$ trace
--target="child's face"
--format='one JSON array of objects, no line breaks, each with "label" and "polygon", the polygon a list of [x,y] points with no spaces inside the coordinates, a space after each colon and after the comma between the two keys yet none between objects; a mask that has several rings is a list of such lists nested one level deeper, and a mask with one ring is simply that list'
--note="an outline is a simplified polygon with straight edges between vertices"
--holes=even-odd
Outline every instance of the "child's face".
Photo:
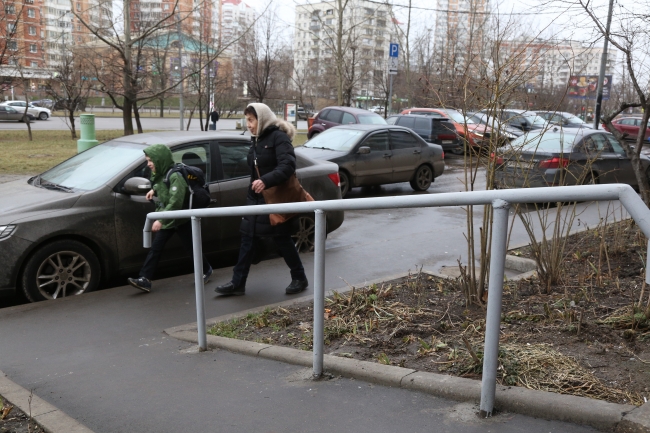
[{"label": "child's face", "polygon": [[151,171],[155,173],[155,165],[154,163],[149,156],[146,156],[147,164]]}]

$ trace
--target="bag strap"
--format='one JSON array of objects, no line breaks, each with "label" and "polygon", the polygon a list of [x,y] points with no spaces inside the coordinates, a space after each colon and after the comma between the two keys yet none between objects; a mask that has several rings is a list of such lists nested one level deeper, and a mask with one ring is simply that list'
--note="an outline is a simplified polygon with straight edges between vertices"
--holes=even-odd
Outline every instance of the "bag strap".
[{"label": "bag strap", "polygon": [[257,162],[257,158],[256,151],[257,140],[255,136],[253,140],[252,139],[252,144],[254,159],[254,166],[258,176],[258,179],[262,178],[261,177]]}]

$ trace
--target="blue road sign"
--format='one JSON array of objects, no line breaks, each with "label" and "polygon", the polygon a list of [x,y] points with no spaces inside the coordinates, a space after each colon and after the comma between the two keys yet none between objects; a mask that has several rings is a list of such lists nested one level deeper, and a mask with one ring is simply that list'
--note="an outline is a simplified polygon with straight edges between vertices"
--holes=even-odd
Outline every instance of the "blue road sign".
[{"label": "blue road sign", "polygon": [[389,56],[392,57],[398,57],[399,51],[399,44],[393,43],[390,44]]}]

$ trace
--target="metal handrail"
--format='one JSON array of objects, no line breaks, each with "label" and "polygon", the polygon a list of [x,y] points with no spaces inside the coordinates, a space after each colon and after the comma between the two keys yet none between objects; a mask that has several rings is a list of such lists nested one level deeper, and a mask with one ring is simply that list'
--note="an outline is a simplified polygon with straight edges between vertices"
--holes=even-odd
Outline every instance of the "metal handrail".
[{"label": "metal handrail", "polygon": [[[160,219],[172,219],[191,218],[193,242],[198,338],[200,350],[207,350],[203,292],[201,231],[199,218],[271,214],[276,213],[315,213],[314,289],[313,362],[313,375],[316,379],[322,375],[324,348],[324,320],[326,211],[338,211],[452,206],[491,204],[494,210],[489,279],[480,410],[483,416],[490,416],[493,412],[496,388],[496,377],[498,365],[499,330],[501,316],[503,283],[508,227],[508,212],[511,203],[532,203],[619,200],[635,221],[646,237],[650,240],[650,210],[630,186],[623,184],[592,185],[480,191],[420,195],[321,201],[264,205],[157,212],[148,213],[145,224],[143,238],[145,248],[151,247],[151,228],[154,221]],[[649,240],[646,270],[646,282],[650,284],[650,244]]]}]

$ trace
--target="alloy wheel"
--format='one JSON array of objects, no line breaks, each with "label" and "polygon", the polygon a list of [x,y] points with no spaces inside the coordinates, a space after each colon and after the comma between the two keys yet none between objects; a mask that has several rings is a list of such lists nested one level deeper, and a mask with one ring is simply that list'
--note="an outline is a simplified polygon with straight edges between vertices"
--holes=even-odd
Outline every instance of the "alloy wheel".
[{"label": "alloy wheel", "polygon": [[36,274],[36,284],[41,295],[47,299],[55,299],[62,297],[78,295],[85,292],[90,283],[92,275],[91,267],[87,260],[78,252],[70,251],[59,251],[49,256],[41,263]]}]

